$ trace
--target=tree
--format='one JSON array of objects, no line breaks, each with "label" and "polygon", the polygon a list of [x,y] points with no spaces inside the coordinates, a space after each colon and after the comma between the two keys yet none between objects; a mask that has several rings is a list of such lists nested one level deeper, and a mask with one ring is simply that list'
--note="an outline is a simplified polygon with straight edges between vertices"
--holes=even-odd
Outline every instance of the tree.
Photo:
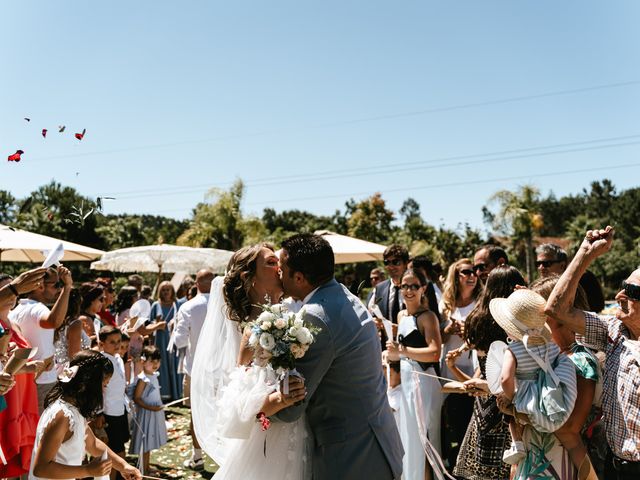
[{"label": "tree", "polygon": [[0,190],[0,223],[5,224],[10,224],[14,221],[15,215],[15,204],[16,200],[14,196],[8,191]]},{"label": "tree", "polygon": [[265,231],[260,219],[253,217],[244,218],[241,209],[241,204],[244,192],[244,185],[241,180],[237,180],[228,191],[216,188],[209,191],[207,197],[215,200],[210,203],[199,203],[194,210],[193,217],[188,227],[178,239],[178,244],[196,247],[210,247],[231,250],[237,250],[249,241],[254,241],[262,235]]},{"label": "tree", "polygon": [[543,227],[543,220],[538,208],[540,193],[538,189],[531,185],[523,185],[515,192],[507,190],[502,190],[495,193],[489,199],[489,205],[498,203],[498,212],[491,212],[493,227],[499,231],[510,236],[515,247],[524,248],[525,254],[526,271],[529,280],[533,279],[534,268],[533,261],[533,236]]},{"label": "tree", "polygon": [[377,243],[387,243],[392,234],[393,230],[392,223],[395,219],[394,212],[386,208],[386,203],[379,192],[357,203],[352,199],[346,203],[348,235],[355,237]]}]

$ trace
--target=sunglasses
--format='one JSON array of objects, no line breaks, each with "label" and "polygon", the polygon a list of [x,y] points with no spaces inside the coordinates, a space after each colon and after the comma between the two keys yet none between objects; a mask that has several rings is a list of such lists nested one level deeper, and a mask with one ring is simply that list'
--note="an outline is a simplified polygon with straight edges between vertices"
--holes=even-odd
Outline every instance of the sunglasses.
[{"label": "sunglasses", "polygon": [[401,290],[406,290],[417,291],[423,286],[419,284],[403,284],[400,286]]},{"label": "sunglasses", "polygon": [[636,301],[640,301],[640,285],[633,284],[623,281],[622,285],[623,291],[624,289],[625,296],[632,300]]},{"label": "sunglasses", "polygon": [[541,266],[545,268],[549,268],[551,265],[562,262],[559,260],[546,260],[544,261],[536,261],[535,264],[536,268],[540,268]]},{"label": "sunglasses", "polygon": [[400,259],[395,258],[397,259],[392,259],[384,260],[383,263],[386,266],[392,265],[395,266],[399,266],[403,264],[403,261]]},{"label": "sunglasses", "polygon": [[465,276],[475,275],[475,273],[473,269],[463,269],[458,272],[462,275]]},{"label": "sunglasses", "polygon": [[44,284],[53,284],[56,289],[61,289],[64,287],[64,283],[61,281],[52,282],[50,281],[45,281]]},{"label": "sunglasses", "polygon": [[487,269],[487,265],[483,263],[478,263],[480,264],[475,264],[473,267],[473,271],[476,272],[483,272]]}]

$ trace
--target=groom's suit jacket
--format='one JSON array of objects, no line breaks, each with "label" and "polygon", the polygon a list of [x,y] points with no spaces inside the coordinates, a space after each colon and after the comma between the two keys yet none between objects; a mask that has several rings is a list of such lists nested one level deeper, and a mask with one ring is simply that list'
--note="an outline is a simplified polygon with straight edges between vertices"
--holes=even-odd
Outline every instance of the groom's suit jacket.
[{"label": "groom's suit jacket", "polygon": [[304,320],[321,329],[305,356],[297,361],[296,369],[304,376],[308,394],[304,402],[281,411],[275,416],[280,420],[288,422],[297,420],[305,411],[314,442],[312,464],[314,480],[345,479],[388,480],[401,477],[403,449],[397,428],[386,396],[386,385],[381,366],[381,348],[375,325],[361,301],[334,279],[319,288],[304,307],[305,313]]}]

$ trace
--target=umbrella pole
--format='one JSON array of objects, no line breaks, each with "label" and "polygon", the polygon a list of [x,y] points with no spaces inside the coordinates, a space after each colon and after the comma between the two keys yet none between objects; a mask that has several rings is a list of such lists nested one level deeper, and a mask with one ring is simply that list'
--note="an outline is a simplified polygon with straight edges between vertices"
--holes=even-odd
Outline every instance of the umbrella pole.
[{"label": "umbrella pole", "polygon": [[153,295],[152,293],[153,298],[156,298],[161,280],[162,276],[162,264],[159,265],[157,280],[153,290]]}]

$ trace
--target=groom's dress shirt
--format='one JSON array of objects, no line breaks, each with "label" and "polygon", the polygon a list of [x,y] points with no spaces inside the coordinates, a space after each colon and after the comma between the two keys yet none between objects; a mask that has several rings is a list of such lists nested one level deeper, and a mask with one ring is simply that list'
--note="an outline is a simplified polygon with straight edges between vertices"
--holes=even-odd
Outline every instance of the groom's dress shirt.
[{"label": "groom's dress shirt", "polygon": [[199,336],[207,314],[207,309],[209,297],[208,293],[204,294],[200,294],[183,304],[177,314],[177,323],[174,335],[174,342],[178,349],[187,348],[185,357],[184,368],[185,373],[190,376]]}]

